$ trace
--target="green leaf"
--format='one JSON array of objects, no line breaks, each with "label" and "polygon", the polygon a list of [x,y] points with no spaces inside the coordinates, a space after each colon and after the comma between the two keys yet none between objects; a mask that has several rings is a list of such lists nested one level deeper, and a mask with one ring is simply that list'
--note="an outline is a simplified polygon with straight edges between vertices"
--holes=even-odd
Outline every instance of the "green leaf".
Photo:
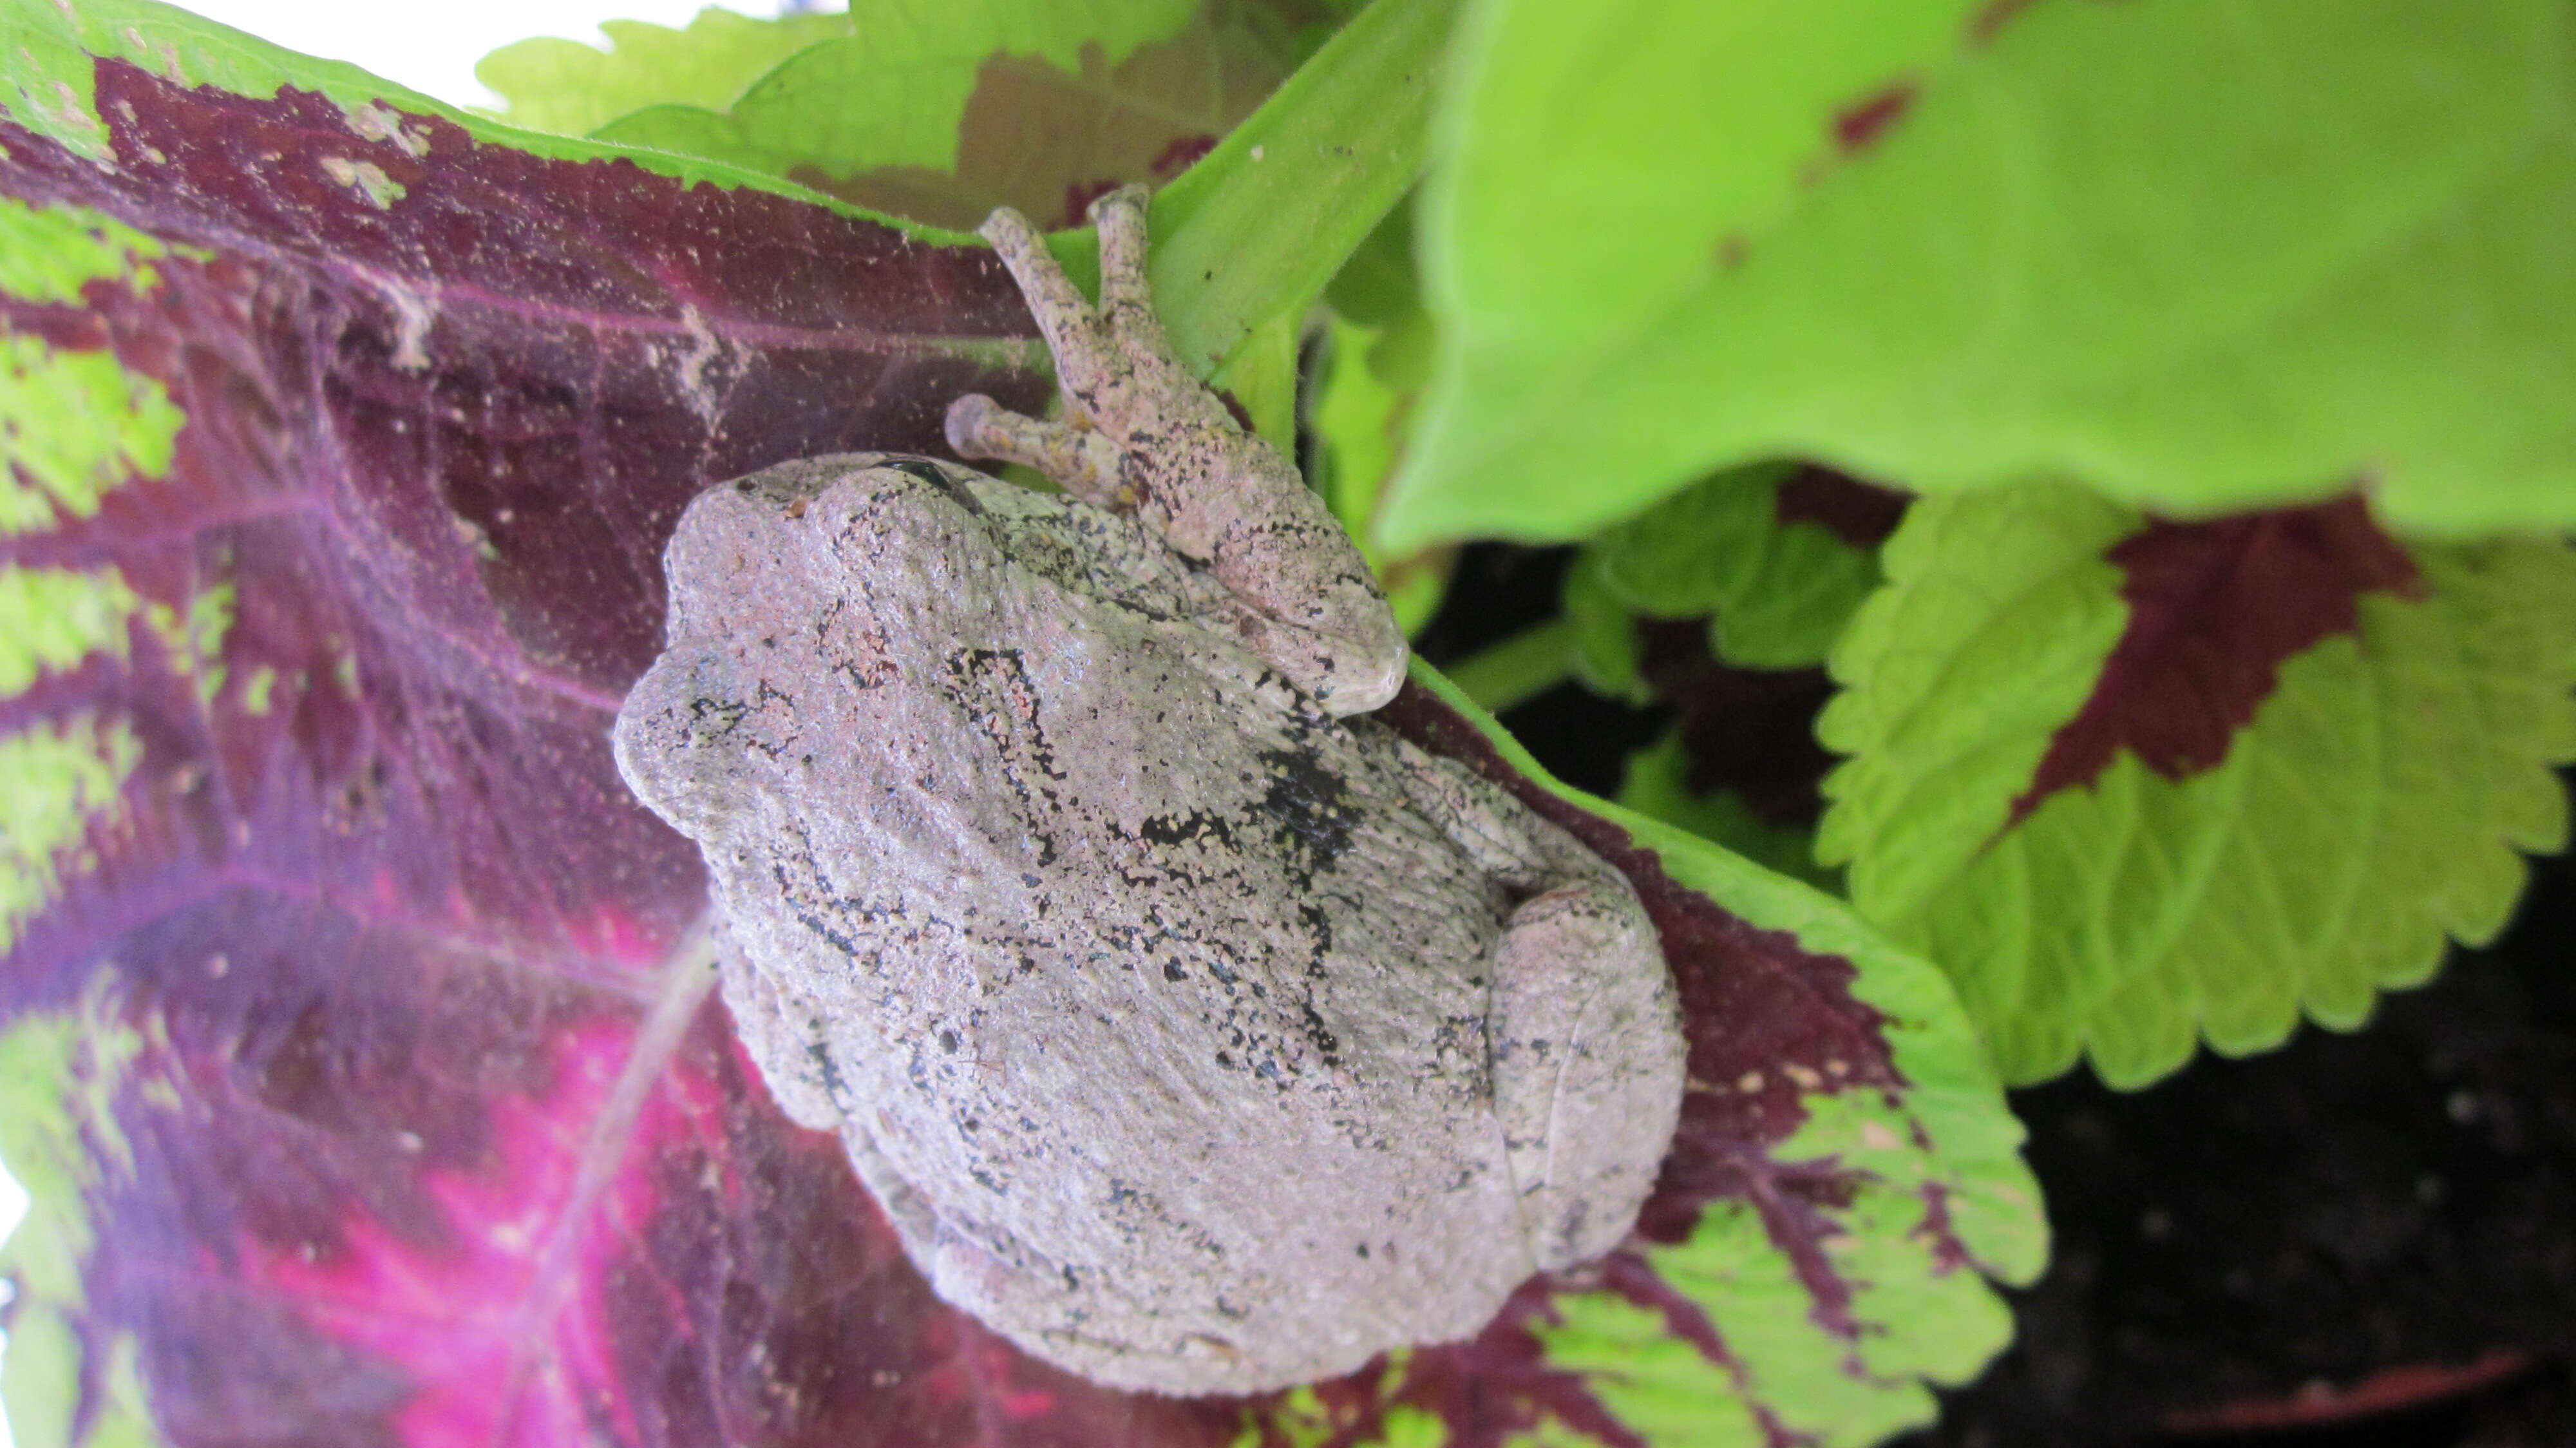
[{"label": "green leaf", "polygon": [[1636,707],[1652,705],[1657,696],[1643,675],[1644,647],[1638,632],[1639,614],[1626,597],[1605,579],[1602,557],[1588,550],[1578,552],[1568,568],[1560,590],[1560,609],[1572,652],[1567,663],[1573,675],[1591,691]]},{"label": "green leaf", "polygon": [[777,65],[821,42],[850,37],[853,18],[841,13],[761,19],[710,6],[680,30],[634,20],[602,20],[607,49],[553,36],[524,40],[492,52],[475,67],[478,80],[505,99],[504,117],[515,124],[572,135],[586,134],[617,118],[653,105],[672,104],[721,110]]},{"label": "green leaf", "polygon": [[878,167],[903,166],[950,172],[958,165],[961,123],[985,66],[1008,56],[1049,68],[1068,83],[1084,78],[1087,47],[1112,68],[1148,42],[1170,37],[1198,13],[1198,0],[1000,0],[972,7],[933,0],[868,0],[848,17],[815,17],[839,22],[838,35],[800,46],[737,95],[713,101],[682,94],[677,83],[650,108],[629,105],[619,119],[593,124],[599,136],[714,157],[783,175],[807,166],[835,180]]},{"label": "green leaf", "polygon": [[1479,10],[1444,123],[1454,159],[1429,194],[1427,267],[1445,350],[1416,451],[1380,525],[1391,545],[1470,533],[1578,537],[1717,467],[1798,456],[1939,493],[2061,475],[2139,504],[2190,514],[2325,497],[2365,481],[2386,520],[2405,530],[2458,533],[2576,521],[2576,278],[2563,241],[2576,227],[2576,127],[2570,127],[2571,15],[2558,0],[2159,0],[2154,5],[1906,6],[1767,0],[1715,9],[1667,0],[1578,7],[1498,0]]},{"label": "green leaf", "polygon": [[1443,78],[1451,24],[1463,0],[1373,0],[1207,156],[1158,194],[1151,218],[1162,238],[1151,264],[1155,293],[1176,352],[1188,366],[1214,369],[1256,324],[1286,310],[1301,316],[1349,257],[1414,186],[1427,152],[1426,127],[1433,94]]},{"label": "green leaf", "polygon": [[1507,713],[1572,678],[1577,641],[1571,621],[1559,619],[1536,625],[1492,643],[1450,666],[1451,682],[1482,709],[1496,715]]},{"label": "green leaf", "polygon": [[[1423,376],[1420,363],[1427,360],[1428,319],[1418,309],[1396,312],[1377,326],[1363,326],[1334,316],[1327,334],[1320,386],[1316,387],[1308,421],[1315,444],[1309,470],[1313,483],[1354,537],[1384,586],[1402,627],[1410,635],[1427,622],[1445,594],[1451,552],[1444,550],[1396,556],[1370,542],[1371,526],[1386,481],[1401,454],[1408,422]],[[1348,266],[1333,285],[1341,290],[1352,273]]]},{"label": "green leaf", "polygon": [[1790,465],[1762,464],[1708,478],[1593,539],[1584,550],[1596,560],[1596,575],[1611,593],[1639,614],[1662,618],[1709,617],[1712,653],[1737,667],[1779,670],[1818,665],[1879,577],[1875,554],[1848,544],[1819,522],[1779,518],[1780,489],[1798,470]]},{"label": "green leaf", "polygon": [[1844,688],[1818,724],[1826,744],[1853,757],[1829,777],[1819,855],[1848,863],[1851,897],[1862,913],[1948,968],[2009,1082],[2044,1080],[2085,1055],[2112,1085],[2139,1085],[2181,1065],[2200,1037],[2229,1055],[2275,1046],[2302,1016],[2339,1029],[2360,1025],[2379,991],[2426,979],[2451,939],[2480,943],[2500,929],[2524,882],[2521,852],[2557,851],[2567,840],[2567,802],[2547,766],[2576,757],[2576,554],[2558,542],[2523,539],[2412,548],[2423,596],[2360,593],[2355,632],[2329,636],[2281,664],[2272,690],[2214,767],[2169,778],[2124,749],[2096,779],[2017,809],[2059,730],[2086,705],[2131,615],[2110,550],[2144,525],[2137,513],[2068,487],[2028,487],[1918,503],[1883,553],[1890,581],[1862,610],[1831,664]]}]

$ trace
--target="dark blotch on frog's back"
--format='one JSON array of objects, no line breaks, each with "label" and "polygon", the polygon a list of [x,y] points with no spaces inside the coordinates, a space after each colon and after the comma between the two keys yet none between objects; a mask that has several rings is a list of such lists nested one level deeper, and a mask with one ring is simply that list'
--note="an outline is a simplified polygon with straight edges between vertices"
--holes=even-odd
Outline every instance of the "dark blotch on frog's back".
[{"label": "dark blotch on frog's back", "polygon": [[1310,885],[1312,875],[1333,865],[1350,847],[1349,787],[1312,746],[1293,744],[1288,747],[1261,751],[1259,758],[1269,772],[1271,783],[1262,801],[1262,814],[1278,824],[1280,842],[1295,856],[1299,871]]}]

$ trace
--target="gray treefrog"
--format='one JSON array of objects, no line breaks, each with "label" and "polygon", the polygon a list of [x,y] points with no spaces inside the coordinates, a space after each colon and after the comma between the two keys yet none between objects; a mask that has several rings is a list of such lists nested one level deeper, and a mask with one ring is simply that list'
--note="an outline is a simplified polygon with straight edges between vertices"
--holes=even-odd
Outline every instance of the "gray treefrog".
[{"label": "gray treefrog", "polygon": [[1037,1356],[1111,1386],[1184,1394],[1252,1392],[1352,1371],[1384,1349],[1472,1335],[1528,1275],[1601,1255],[1629,1231],[1676,1125],[1684,1055],[1673,986],[1645,911],[1618,872],[1496,786],[1365,716],[1401,687],[1407,646],[1358,552],[1293,468],[1175,363],[1147,299],[1142,195],[1122,190],[1098,204],[1103,303],[1092,310],[1015,212],[998,211],[982,230],[1021,284],[1056,360],[1068,420],[1040,422],[966,396],[947,418],[959,454],[1031,463],[1068,490],[1050,496],[927,457],[859,453],[787,463],[702,494],[668,546],[668,649],[629,694],[614,729],[618,766],[641,799],[701,845],[725,932],[723,987],[746,1044],[790,1117],[838,1135],[934,1290]]}]

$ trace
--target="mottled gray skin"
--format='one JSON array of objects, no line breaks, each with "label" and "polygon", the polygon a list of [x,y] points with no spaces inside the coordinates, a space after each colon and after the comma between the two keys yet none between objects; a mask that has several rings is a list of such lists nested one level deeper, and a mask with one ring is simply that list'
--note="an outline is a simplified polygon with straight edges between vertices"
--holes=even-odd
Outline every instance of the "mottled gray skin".
[{"label": "mottled gray skin", "polygon": [[642,799],[702,845],[726,932],[724,993],[777,1101],[797,1121],[835,1132],[936,1291],[1035,1354],[1109,1385],[1182,1394],[1257,1391],[1351,1371],[1385,1348],[1472,1335],[1529,1274],[1602,1254],[1629,1231],[1675,1125],[1684,1055],[1670,980],[1643,909],[1618,873],[1499,789],[1361,716],[1401,683],[1404,644],[1356,553],[1288,467],[1170,361],[1143,297],[1141,204],[1123,192],[1102,203],[1106,321],[1087,309],[1013,214],[987,223],[1055,347],[1075,424],[1034,423],[970,397],[950,417],[959,448],[1043,465],[1075,496],[1040,495],[928,458],[860,454],[788,463],[702,495],[668,547],[669,649],[629,695],[614,735],[620,769]]}]

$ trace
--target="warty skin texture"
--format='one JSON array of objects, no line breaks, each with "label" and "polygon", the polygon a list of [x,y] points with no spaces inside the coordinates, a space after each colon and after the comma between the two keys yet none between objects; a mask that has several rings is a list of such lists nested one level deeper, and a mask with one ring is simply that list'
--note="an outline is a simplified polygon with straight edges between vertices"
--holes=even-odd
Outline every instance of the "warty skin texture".
[{"label": "warty skin texture", "polygon": [[[1472,1335],[1530,1273],[1599,1256],[1627,1234],[1673,1130],[1683,1057],[1670,979],[1635,895],[1611,867],[1463,766],[1427,756],[1349,705],[1401,675],[1401,636],[1349,618],[1354,606],[1242,590],[1239,572],[1304,537],[1302,502],[1190,503],[1191,492],[1302,486],[1284,465],[1182,479],[1127,464],[1134,433],[1204,428],[1213,399],[1174,367],[1112,410],[1095,390],[1088,429],[1034,422],[962,402],[961,443],[1117,441],[1092,502],[1025,491],[948,462],[868,454],[800,460],[712,490],[691,506],[665,556],[672,600],[667,651],[630,695],[615,730],[619,764],[638,796],[702,845],[725,933],[724,993],[776,1099],[800,1123],[835,1131],[937,1292],[1035,1354],[1109,1385],[1183,1394],[1251,1392],[1348,1372],[1386,1348]],[[1176,550],[1171,515],[1285,520],[1284,524]],[[996,238],[1045,320],[1055,301],[1007,223]],[[1287,573],[1345,580],[1357,554],[1334,528],[1326,548]],[[1075,328],[1049,326],[1068,380],[1085,375]],[[1141,268],[1141,216],[1100,215]],[[1193,401],[1158,415],[1152,390],[1185,384]],[[1248,456],[1223,438],[1193,456]]]}]

